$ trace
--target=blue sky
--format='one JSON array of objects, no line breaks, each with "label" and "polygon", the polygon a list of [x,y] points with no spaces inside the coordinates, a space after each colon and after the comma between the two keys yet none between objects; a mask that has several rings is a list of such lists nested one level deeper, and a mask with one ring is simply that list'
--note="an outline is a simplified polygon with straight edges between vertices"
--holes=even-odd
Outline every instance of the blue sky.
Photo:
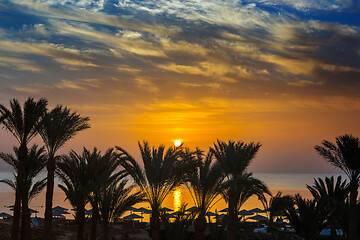
[{"label": "blue sky", "polygon": [[[174,138],[184,138],[192,148],[196,145],[205,148],[217,138],[262,141],[264,148],[254,169],[261,171],[305,171],[330,170],[328,166],[319,160],[311,147],[325,138],[331,139],[348,131],[359,136],[360,104],[360,6],[359,0],[297,0],[273,0],[243,1],[211,0],[125,1],[3,0],[0,4],[0,103],[6,105],[11,98],[25,99],[29,96],[48,98],[51,105],[63,104],[91,117],[93,128],[80,136],[67,148],[99,145],[104,148],[119,144],[127,146],[135,152],[136,140],[146,139],[155,144],[170,142]],[[8,151],[13,143],[8,141],[9,136],[4,133],[0,138],[1,143],[0,150]],[[305,159],[309,164],[300,164]]]}]

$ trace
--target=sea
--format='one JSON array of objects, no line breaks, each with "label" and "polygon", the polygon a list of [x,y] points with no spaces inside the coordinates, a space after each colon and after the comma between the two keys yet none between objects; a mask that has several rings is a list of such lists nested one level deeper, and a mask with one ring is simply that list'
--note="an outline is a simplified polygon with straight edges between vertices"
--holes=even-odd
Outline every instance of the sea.
[{"label": "sea", "polygon": [[[273,196],[280,190],[284,195],[287,194],[292,195],[299,194],[306,198],[311,198],[311,193],[307,190],[306,185],[313,185],[315,179],[328,177],[332,176],[336,177],[341,175],[343,179],[347,179],[346,175],[341,173],[272,173],[254,172],[253,176],[266,183]],[[188,190],[184,185],[176,189],[168,195],[163,204],[163,207],[166,207],[176,211],[180,209],[181,205],[187,204],[187,208],[194,206],[194,203]],[[0,183],[0,212],[12,213],[9,206],[14,204],[15,191],[7,185]],[[67,200],[65,194],[57,187],[60,182],[57,178],[55,181],[55,189],[54,193],[53,206],[68,207],[70,214],[65,217],[69,219],[74,219],[74,214],[70,209],[73,208]],[[30,202],[30,208],[39,211],[32,217],[43,217],[45,209],[45,190]],[[264,208],[260,201],[256,197],[252,197],[243,205],[242,209],[250,210],[257,207],[262,209]],[[213,212],[219,212],[228,206],[222,198],[218,198],[216,204],[209,210]],[[9,179],[13,180],[14,177],[12,172],[8,171],[0,171],[0,179]],[[140,221],[148,222],[150,216],[147,214],[142,214],[139,212],[134,212],[142,217]],[[135,208],[144,207],[150,209],[150,206],[146,203],[141,203],[134,206]],[[36,179],[39,180],[46,177],[46,172],[41,172]],[[133,212],[127,211],[123,216],[133,213]],[[86,207],[90,209],[91,205]]]}]

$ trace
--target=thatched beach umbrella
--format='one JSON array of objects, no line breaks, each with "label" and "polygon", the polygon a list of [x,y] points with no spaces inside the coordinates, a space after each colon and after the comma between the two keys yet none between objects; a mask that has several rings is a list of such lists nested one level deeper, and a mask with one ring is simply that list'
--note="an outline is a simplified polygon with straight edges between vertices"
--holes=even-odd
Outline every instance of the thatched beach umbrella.
[{"label": "thatched beach umbrella", "polygon": [[262,210],[258,208],[254,208],[254,209],[249,210],[249,212],[256,213],[256,214],[261,213],[265,213],[266,211],[267,210]]},{"label": "thatched beach umbrella", "polygon": [[185,212],[193,212],[198,210],[198,207],[194,206],[193,207],[186,209]]},{"label": "thatched beach umbrella", "polygon": [[163,208],[161,208],[160,211],[166,212],[170,212],[175,211],[169,208],[165,207]]},{"label": "thatched beach umbrella", "polygon": [[220,212],[228,212],[229,209],[227,208],[225,208],[219,211]]},{"label": "thatched beach umbrella", "polygon": [[246,210],[242,210],[238,212],[238,215],[245,216],[253,215],[255,213]]},{"label": "thatched beach umbrella", "polygon": [[4,212],[2,212],[1,214],[0,212],[0,217],[4,218],[2,219],[13,216]]}]

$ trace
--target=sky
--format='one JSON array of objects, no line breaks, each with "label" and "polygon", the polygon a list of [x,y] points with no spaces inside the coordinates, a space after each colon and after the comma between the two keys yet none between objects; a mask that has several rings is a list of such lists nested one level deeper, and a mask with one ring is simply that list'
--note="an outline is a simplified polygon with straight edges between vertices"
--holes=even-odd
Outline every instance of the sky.
[{"label": "sky", "polygon": [[[182,139],[185,145],[192,148],[197,146],[206,151],[217,139],[261,142],[262,146],[249,170],[261,172],[327,172],[335,170],[314,151],[313,147],[324,139],[333,141],[335,137],[347,133],[360,137],[360,0],[251,0],[159,0],[155,1],[103,0],[0,0],[0,103],[9,106],[9,99],[16,98],[22,102],[30,96],[36,99],[43,97],[48,98],[50,108],[58,104],[66,105],[82,115],[91,117],[91,129],[82,132],[67,144],[59,153],[65,153],[72,149],[80,152],[83,147],[104,149],[120,145],[134,155],[138,155],[137,141],[147,140],[152,145],[164,144],[170,147],[174,139]],[[6,131],[0,130],[0,151],[10,152],[16,142]],[[8,169],[4,163],[0,163],[0,170]]]}]

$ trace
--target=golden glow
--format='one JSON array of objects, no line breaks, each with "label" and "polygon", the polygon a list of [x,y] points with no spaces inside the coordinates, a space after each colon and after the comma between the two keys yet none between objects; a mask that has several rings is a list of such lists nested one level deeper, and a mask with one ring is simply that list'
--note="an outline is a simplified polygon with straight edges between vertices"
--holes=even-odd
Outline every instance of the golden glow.
[{"label": "golden glow", "polygon": [[176,147],[180,147],[182,145],[182,141],[179,139],[178,139],[174,141],[174,146]]},{"label": "golden glow", "polygon": [[182,197],[181,187],[179,187],[175,189],[173,193],[174,201],[174,211],[179,211],[181,207]]}]

